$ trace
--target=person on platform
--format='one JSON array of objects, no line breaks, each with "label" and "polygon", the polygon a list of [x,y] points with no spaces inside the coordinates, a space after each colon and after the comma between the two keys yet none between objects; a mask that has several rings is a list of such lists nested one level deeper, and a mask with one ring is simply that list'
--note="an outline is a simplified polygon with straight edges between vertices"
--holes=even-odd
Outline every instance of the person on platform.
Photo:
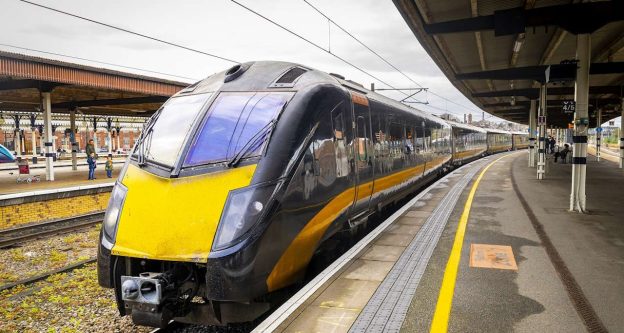
[{"label": "person on platform", "polygon": [[93,153],[91,153],[88,157],[87,159],[89,170],[88,180],[92,180],[96,179],[94,175],[94,174],[96,167],[96,163],[95,154]]},{"label": "person on platform", "polygon": [[112,178],[113,164],[112,158],[112,154],[108,154],[105,166],[106,173],[108,178]]},{"label": "person on platform", "polygon": [[550,136],[548,141],[548,145],[551,154],[554,154],[555,150],[555,147],[556,141],[553,136]]},{"label": "person on platform", "polygon": [[89,157],[93,154],[95,157],[93,158],[97,158],[96,152],[93,139],[90,139],[86,147],[86,153],[87,157]]},{"label": "person on platform", "polygon": [[562,162],[562,163],[566,163],[566,158],[568,153],[570,152],[569,146],[566,142],[563,149],[555,154],[555,162],[557,162],[557,157],[560,157]]}]

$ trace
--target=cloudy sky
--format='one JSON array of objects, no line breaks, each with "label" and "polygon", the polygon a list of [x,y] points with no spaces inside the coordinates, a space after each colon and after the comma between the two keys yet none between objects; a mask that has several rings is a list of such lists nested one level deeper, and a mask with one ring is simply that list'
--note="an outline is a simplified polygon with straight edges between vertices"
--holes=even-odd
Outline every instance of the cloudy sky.
[{"label": "cloudy sky", "polygon": [[[29,0],[34,2],[238,61],[267,60],[282,60],[296,62],[328,72],[337,73],[368,86],[374,81],[377,88],[385,87],[382,83],[256,16],[233,2],[226,0],[194,0],[174,1],[156,0],[127,1]],[[0,49],[127,71],[190,82],[230,67],[232,63],[160,43],[57,13],[16,0],[1,0],[0,23]],[[419,44],[391,1],[363,0],[332,1],[328,0],[307,0],[421,85],[451,101],[444,100],[430,93],[417,95],[419,99],[429,101],[430,105],[417,105],[421,109],[438,114],[448,112],[462,118],[464,113],[472,113],[476,120],[481,118],[481,111],[454,88]],[[302,0],[270,0],[260,1],[240,0],[240,2],[325,48],[331,47],[331,51],[395,87],[414,87],[414,84],[334,26],[329,26],[328,21]],[[8,45],[73,56],[103,62],[175,75],[175,77],[100,64],[15,48]],[[388,96],[397,99],[406,97],[399,92],[386,92]]]}]

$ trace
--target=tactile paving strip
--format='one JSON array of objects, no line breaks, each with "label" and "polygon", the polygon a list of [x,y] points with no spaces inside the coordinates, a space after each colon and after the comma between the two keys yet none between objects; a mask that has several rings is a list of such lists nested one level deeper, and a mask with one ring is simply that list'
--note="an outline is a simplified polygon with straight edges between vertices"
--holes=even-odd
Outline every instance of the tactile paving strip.
[{"label": "tactile paving strip", "polygon": [[440,204],[432,213],[416,236],[408,246],[371,298],[350,329],[349,333],[370,332],[399,332],[407,313],[409,306],[435,247],[458,200],[463,190],[487,161],[486,159],[475,165],[463,175],[462,179],[457,183],[453,187],[440,202]]}]

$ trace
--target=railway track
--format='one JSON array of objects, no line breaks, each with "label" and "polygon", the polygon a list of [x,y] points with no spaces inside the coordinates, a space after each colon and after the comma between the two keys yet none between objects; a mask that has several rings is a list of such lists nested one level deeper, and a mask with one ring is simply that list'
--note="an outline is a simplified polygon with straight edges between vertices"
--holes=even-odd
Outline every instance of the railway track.
[{"label": "railway track", "polygon": [[24,286],[32,284],[36,282],[41,281],[46,279],[50,276],[56,274],[68,272],[78,268],[80,268],[88,264],[96,262],[97,258],[94,257],[78,262],[72,264],[67,266],[37,275],[21,280],[8,284],[0,286],[0,292],[13,288],[20,285],[24,285]]},{"label": "railway track", "polygon": [[54,220],[36,224],[11,228],[0,231],[0,248],[5,248],[31,240],[38,239],[44,237],[73,231],[89,227],[101,222],[104,216],[104,210],[92,213],[61,219]]}]

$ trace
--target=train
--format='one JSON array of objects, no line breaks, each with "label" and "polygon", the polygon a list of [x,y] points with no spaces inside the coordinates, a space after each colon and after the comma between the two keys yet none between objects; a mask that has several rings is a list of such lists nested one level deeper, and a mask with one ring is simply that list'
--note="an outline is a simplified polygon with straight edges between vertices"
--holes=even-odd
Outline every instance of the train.
[{"label": "train", "polygon": [[324,243],[336,235],[361,229],[372,215],[413,193],[454,167],[493,153],[514,149],[513,133],[449,122],[378,94],[341,76],[286,62],[261,61],[240,64],[189,86],[171,97],[147,122],[112,191],[99,239],[97,268],[99,285],[114,289],[120,315],[130,315],[135,324],[162,328],[170,321],[211,325],[225,325],[252,321],[271,309],[270,296],[301,281],[311,260]]},{"label": "train", "polygon": [[15,156],[4,146],[0,144],[0,163],[11,163],[16,161]]}]

